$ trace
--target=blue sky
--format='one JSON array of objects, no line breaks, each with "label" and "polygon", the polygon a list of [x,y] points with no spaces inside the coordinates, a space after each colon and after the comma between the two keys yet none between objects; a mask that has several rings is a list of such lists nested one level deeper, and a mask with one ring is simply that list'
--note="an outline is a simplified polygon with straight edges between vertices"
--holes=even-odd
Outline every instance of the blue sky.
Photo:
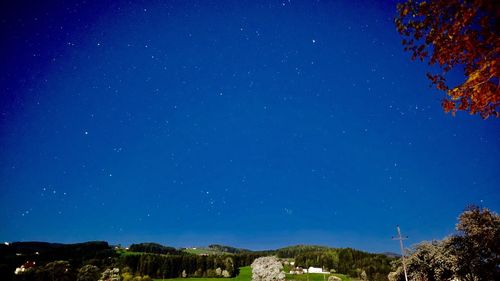
[{"label": "blue sky", "polygon": [[[469,203],[500,210],[498,186],[500,137],[499,122],[461,113],[454,118],[439,107],[442,94],[430,88],[426,77],[427,65],[409,60],[410,55],[404,52],[392,21],[396,2],[356,1],[136,1],[114,1],[104,4],[99,1],[56,1],[49,3],[2,4],[1,29],[4,46],[1,56],[0,151],[0,240],[13,241],[39,240],[65,242],[100,240],[123,244],[150,241],[176,246],[192,246],[219,243],[255,249],[265,249],[301,243],[356,248],[371,251],[398,251],[398,244],[390,239],[398,223],[410,238],[409,243],[441,238],[452,232],[458,215]],[[459,73],[449,79],[460,82]]]}]

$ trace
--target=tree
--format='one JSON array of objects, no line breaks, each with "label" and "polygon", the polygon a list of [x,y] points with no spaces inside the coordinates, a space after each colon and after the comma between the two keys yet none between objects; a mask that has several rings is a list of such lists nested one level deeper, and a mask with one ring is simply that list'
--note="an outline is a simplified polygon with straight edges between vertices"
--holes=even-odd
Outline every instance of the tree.
[{"label": "tree", "polygon": [[77,277],[77,281],[94,281],[99,279],[99,269],[97,266],[91,265],[85,265],[79,269]]},{"label": "tree", "polygon": [[129,248],[129,251],[134,252],[142,252],[160,254],[165,254],[182,255],[183,253],[182,251],[178,251],[178,250],[172,247],[164,246],[160,244],[154,243],[140,243],[138,244],[131,244]]},{"label": "tree", "polygon": [[449,248],[456,261],[454,269],[457,275],[463,278],[463,280],[500,280],[500,216],[497,214],[485,208],[480,208],[476,206],[471,206],[460,215],[458,223],[456,227],[460,234],[452,237]]},{"label": "tree", "polygon": [[[224,268],[231,277],[235,271],[234,260],[230,257],[227,257],[224,261]],[[223,276],[226,277],[228,276]]]},{"label": "tree", "polygon": [[[431,281],[450,280],[454,275],[451,269],[453,266],[450,256],[446,248],[447,240],[442,241],[435,241],[429,242],[425,241],[415,246],[413,250],[406,260],[406,263],[410,280],[424,280]],[[405,280],[403,271],[399,269],[393,278],[389,280]],[[401,267],[399,263],[397,267]]]},{"label": "tree", "polygon": [[114,268],[112,269],[107,269],[103,272],[101,278],[97,281],[120,281],[121,279],[119,272],[119,268]]},{"label": "tree", "polygon": [[71,268],[70,262],[66,261],[54,261],[48,263],[37,271],[37,280],[54,280],[67,281],[76,280],[75,275]]},{"label": "tree", "polygon": [[252,281],[281,281],[285,280],[285,275],[283,271],[283,266],[279,260],[276,257],[270,256],[268,257],[262,257],[258,258],[251,264],[252,270]]},{"label": "tree", "polygon": [[[427,77],[438,90],[444,91],[447,95],[442,102],[442,106],[445,112],[450,112],[454,115],[459,110],[465,111],[471,114],[479,114],[485,119],[491,116],[499,117],[499,113],[496,109],[500,104],[499,73],[500,75],[500,42],[498,20],[500,8],[500,2],[489,0],[435,0],[421,1],[407,0],[407,2],[398,4],[397,8],[398,14],[395,19],[396,28],[403,37],[402,43],[405,51],[412,53],[412,59],[428,60],[429,65],[437,65],[443,72],[435,74],[427,73]],[[462,70],[466,78],[460,85],[451,86],[446,83],[445,75],[452,69]]]},{"label": "tree", "polygon": [[363,270],[360,275],[361,280],[366,281],[368,280],[368,277],[365,271]]}]

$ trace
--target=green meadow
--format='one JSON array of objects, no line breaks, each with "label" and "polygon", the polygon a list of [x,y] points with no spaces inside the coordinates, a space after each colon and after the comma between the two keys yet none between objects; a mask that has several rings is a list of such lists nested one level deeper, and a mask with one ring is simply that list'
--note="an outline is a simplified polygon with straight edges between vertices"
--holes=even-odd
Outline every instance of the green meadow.
[{"label": "green meadow", "polygon": [[[183,251],[191,254],[202,255],[202,254],[206,255],[210,255],[221,254],[221,252],[214,250],[206,248],[195,248],[197,249],[189,248],[185,248],[187,249],[183,249]],[[230,254],[228,253],[222,253],[225,254]],[[212,277],[211,279],[213,279]]]},{"label": "green meadow", "polygon": [[[171,281],[251,281],[252,278],[251,269],[248,265],[247,267],[241,267],[239,275],[233,278],[183,278],[161,279],[153,279],[156,281],[160,281],[164,280]],[[303,281],[327,281],[330,275],[312,273],[307,275],[308,274],[296,275],[286,274],[286,280]],[[352,281],[348,276],[340,274],[331,274],[338,277],[343,281]]]},{"label": "green meadow", "polygon": [[248,265],[247,267],[241,267],[238,276],[237,276],[233,278],[182,278],[162,279],[153,279],[156,281],[166,280],[171,281],[250,281],[251,279],[251,269]]},{"label": "green meadow", "polygon": [[315,273],[312,273],[308,274],[295,275],[291,274],[286,274],[286,280],[303,281],[328,281],[328,277],[331,276],[335,276],[341,278],[342,281],[351,281],[351,280],[348,276],[341,274],[325,274]]}]

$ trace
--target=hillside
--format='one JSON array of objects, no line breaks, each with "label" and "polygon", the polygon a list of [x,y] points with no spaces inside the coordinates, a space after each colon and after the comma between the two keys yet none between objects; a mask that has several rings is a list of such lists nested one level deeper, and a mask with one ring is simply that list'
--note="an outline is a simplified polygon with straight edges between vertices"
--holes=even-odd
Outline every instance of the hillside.
[{"label": "hillside", "polygon": [[207,247],[197,247],[181,248],[182,251],[193,254],[202,255],[212,255],[231,254],[248,253],[252,252],[251,250],[233,247],[224,245],[216,244],[212,244]]}]

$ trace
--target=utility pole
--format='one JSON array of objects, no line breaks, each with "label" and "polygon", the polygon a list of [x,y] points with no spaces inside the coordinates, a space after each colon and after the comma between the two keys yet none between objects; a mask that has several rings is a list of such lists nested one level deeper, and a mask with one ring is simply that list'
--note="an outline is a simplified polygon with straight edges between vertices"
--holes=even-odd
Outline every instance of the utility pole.
[{"label": "utility pole", "polygon": [[397,227],[398,237],[392,237],[393,240],[399,240],[400,244],[402,258],[402,262],[405,278],[406,281],[408,281],[406,265],[405,260],[404,248],[403,244],[403,240],[409,239],[408,238],[407,236],[403,237],[401,234],[400,228],[398,224]]}]

